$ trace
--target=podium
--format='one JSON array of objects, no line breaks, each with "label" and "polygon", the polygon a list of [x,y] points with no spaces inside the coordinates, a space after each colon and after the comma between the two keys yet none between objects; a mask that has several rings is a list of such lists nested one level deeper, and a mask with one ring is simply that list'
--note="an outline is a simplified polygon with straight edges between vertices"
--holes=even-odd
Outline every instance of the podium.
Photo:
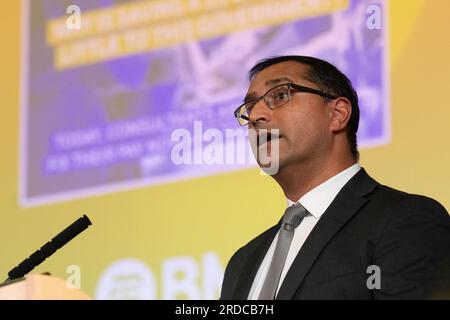
[{"label": "podium", "polygon": [[31,274],[23,278],[15,280],[0,286],[0,300],[91,300],[90,297],[80,290],[76,289],[72,289],[68,287],[65,280],[47,275]]}]

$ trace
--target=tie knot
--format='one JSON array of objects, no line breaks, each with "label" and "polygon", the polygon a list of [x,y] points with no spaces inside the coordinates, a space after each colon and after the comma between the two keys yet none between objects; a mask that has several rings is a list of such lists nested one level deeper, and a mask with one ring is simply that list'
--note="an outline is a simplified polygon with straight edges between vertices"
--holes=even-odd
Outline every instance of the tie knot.
[{"label": "tie knot", "polygon": [[303,219],[303,218],[307,216],[308,212],[300,203],[296,203],[287,208],[284,214],[282,223],[285,230],[289,231],[293,230],[300,224]]}]

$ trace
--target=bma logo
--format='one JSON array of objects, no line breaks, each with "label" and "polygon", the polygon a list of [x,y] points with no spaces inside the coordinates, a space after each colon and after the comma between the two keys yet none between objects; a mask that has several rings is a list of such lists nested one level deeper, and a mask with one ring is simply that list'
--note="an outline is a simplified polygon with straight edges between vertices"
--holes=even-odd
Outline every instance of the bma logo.
[{"label": "bma logo", "polygon": [[[224,270],[217,254],[210,252],[203,255],[199,264],[194,258],[187,256],[175,257],[163,260],[161,268],[161,279],[160,298],[165,300],[182,299],[217,299],[219,295],[223,277]],[[103,300],[114,300],[137,299],[153,300],[158,298],[158,288],[154,273],[144,262],[136,259],[123,259],[112,264],[102,275],[97,286],[95,294],[96,299]]]}]

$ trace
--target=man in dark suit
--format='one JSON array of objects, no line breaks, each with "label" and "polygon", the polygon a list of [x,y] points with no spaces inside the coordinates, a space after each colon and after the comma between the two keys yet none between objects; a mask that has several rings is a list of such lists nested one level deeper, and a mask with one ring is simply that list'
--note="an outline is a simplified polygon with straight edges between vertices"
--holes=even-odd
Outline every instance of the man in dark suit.
[{"label": "man in dark suit", "polygon": [[[256,139],[251,140],[255,151],[264,148],[277,156],[278,170],[271,174],[283,190],[289,206],[279,223],[258,236],[236,252],[227,265],[222,286],[221,299],[416,299],[449,297],[448,279],[450,242],[450,218],[445,208],[433,199],[396,190],[378,183],[359,166],[356,136],[359,120],[358,97],[348,78],[332,65],[320,59],[302,56],[284,56],[261,61],[250,70],[250,86],[243,105],[234,111],[239,123],[256,132]],[[261,168],[268,165],[256,155]]]}]

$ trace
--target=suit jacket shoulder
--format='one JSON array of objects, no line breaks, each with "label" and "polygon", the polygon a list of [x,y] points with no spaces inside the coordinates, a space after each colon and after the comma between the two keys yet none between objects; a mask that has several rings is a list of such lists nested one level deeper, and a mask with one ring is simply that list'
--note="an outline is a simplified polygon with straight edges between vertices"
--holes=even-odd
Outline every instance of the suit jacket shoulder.
[{"label": "suit jacket shoulder", "polygon": [[[431,296],[434,284],[440,279],[439,272],[449,256],[450,238],[450,219],[444,207],[436,201],[427,197],[403,192],[378,183],[361,169],[341,190],[311,232],[291,266],[279,291],[277,299],[361,299],[384,298],[423,298]],[[267,230],[238,250],[232,257],[227,266],[222,287],[221,299],[246,299],[257,271],[279,227],[279,224]],[[367,287],[367,272],[369,266],[377,266],[381,271],[381,288],[371,289]]]},{"label": "suit jacket shoulder", "polygon": [[446,209],[437,201],[426,196],[402,192],[380,184],[371,196],[371,210],[364,211],[376,215],[385,215],[377,225],[378,233],[372,237],[373,245],[372,265],[379,266],[381,271],[381,288],[372,292],[374,298],[385,299],[418,299],[439,298],[449,294],[450,286],[450,249],[450,218]]}]

